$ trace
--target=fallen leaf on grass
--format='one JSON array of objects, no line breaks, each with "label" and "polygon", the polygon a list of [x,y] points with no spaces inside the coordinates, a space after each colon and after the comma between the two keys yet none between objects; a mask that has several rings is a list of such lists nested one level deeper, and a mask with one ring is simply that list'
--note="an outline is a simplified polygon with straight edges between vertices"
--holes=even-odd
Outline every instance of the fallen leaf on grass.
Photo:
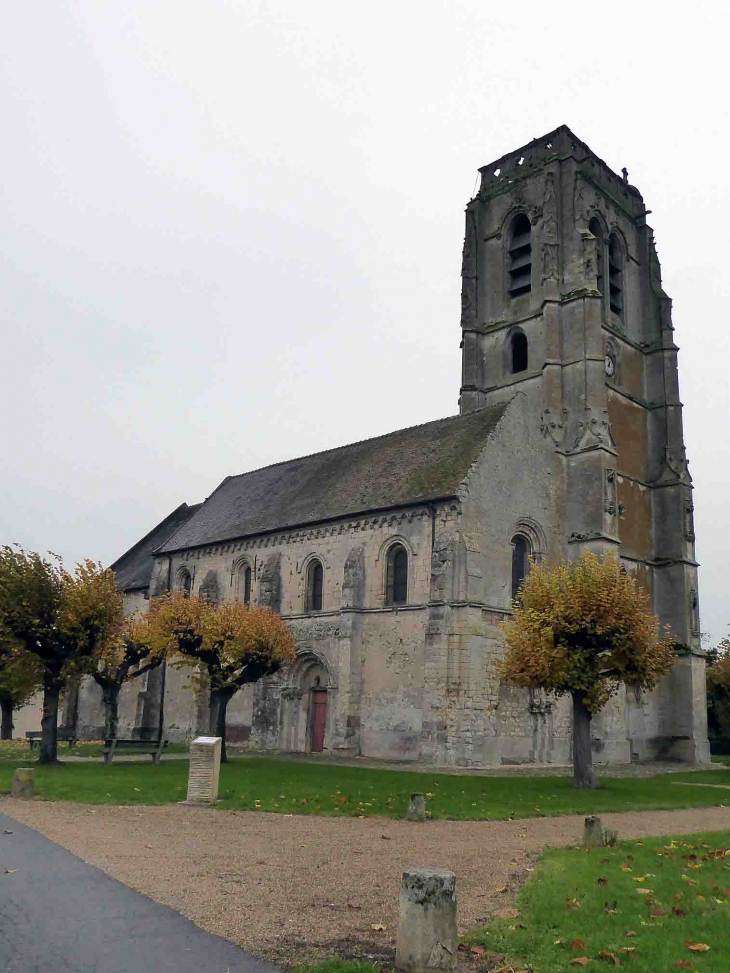
[{"label": "fallen leaf on grass", "polygon": [[573,940],[570,944],[570,949],[573,951],[582,951],[586,949],[586,944],[584,940],[578,938]]},{"label": "fallen leaf on grass", "polygon": [[586,966],[592,962],[592,959],[585,956],[577,957],[571,960],[571,965],[575,965]]},{"label": "fallen leaf on grass", "polygon": [[691,970],[694,964],[693,964],[686,960],[681,959],[674,962],[672,965],[680,969],[689,969]]},{"label": "fallen leaf on grass", "polygon": [[710,945],[703,943],[696,943],[687,941],[685,944],[687,949],[694,952],[705,952],[710,950]]},{"label": "fallen leaf on grass", "polygon": [[620,960],[615,953],[607,951],[600,951],[599,954],[599,958],[604,961],[613,963],[616,966],[621,966]]},{"label": "fallen leaf on grass", "polygon": [[497,887],[494,888],[494,893],[501,894],[501,893],[505,893],[508,891],[508,887],[505,885]]},{"label": "fallen leaf on grass", "polygon": [[635,938],[638,934],[634,931],[626,931],[625,934],[624,934],[626,938]]},{"label": "fallen leaf on grass", "polygon": [[681,918],[686,916],[686,911],[679,907],[673,905],[672,909],[672,913],[677,917]]},{"label": "fallen leaf on grass", "polygon": [[636,953],[638,948],[634,947],[622,947],[619,952],[625,953],[630,955]]},{"label": "fallen leaf on grass", "polygon": [[675,894],[673,897],[673,901],[677,902],[681,902],[683,899],[683,895],[681,894]]},{"label": "fallen leaf on grass", "polygon": [[565,908],[576,910],[581,909],[581,904],[579,900],[574,898],[566,898],[565,903]]},{"label": "fallen leaf on grass", "polygon": [[597,884],[600,886],[606,886],[608,883],[608,879],[604,877],[599,877],[597,880]]},{"label": "fallen leaf on grass", "polygon": [[696,895],[696,899],[703,902],[707,899],[705,896],[699,893],[697,894]]},{"label": "fallen leaf on grass", "polygon": [[627,872],[632,872],[632,870],[631,866],[625,863],[623,863],[621,867],[622,871]]},{"label": "fallen leaf on grass", "polygon": [[477,956],[482,956],[486,949],[482,946],[475,946],[470,948],[470,953]]},{"label": "fallen leaf on grass", "polygon": [[660,908],[656,908],[651,910],[650,915],[653,918],[662,918],[666,916],[667,912]]},{"label": "fallen leaf on grass", "polygon": [[377,923],[373,924],[371,924],[371,928],[372,930],[377,932],[381,931],[385,931],[385,926],[381,924]]},{"label": "fallen leaf on grass", "polygon": [[654,893],[655,892],[651,889],[645,888],[638,888],[635,890],[638,894],[643,895],[653,895]]}]

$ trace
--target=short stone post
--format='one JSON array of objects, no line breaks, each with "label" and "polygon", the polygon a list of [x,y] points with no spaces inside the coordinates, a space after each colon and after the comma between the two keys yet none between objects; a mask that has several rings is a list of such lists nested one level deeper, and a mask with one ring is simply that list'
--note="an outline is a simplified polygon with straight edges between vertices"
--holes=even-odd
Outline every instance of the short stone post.
[{"label": "short stone post", "polygon": [[584,825],[583,846],[587,848],[603,847],[604,843],[602,824],[601,819],[593,814],[585,818]]},{"label": "short stone post", "polygon": [[187,799],[184,803],[191,804],[212,804],[217,800],[218,791],[222,741],[220,737],[205,737],[201,736],[193,740],[190,747],[189,777]]},{"label": "short stone post", "polygon": [[418,793],[413,793],[410,797],[407,815],[407,820],[412,821],[425,821],[425,798],[424,794]]},{"label": "short stone post", "polygon": [[400,914],[396,953],[396,969],[405,973],[426,973],[430,971],[455,969],[458,943],[457,908],[454,872],[431,868],[415,868],[403,872],[400,897]]},{"label": "short stone post", "polygon": [[11,795],[13,798],[24,799],[30,799],[34,796],[35,788],[35,770],[32,768],[17,768],[15,772],[12,784]]}]

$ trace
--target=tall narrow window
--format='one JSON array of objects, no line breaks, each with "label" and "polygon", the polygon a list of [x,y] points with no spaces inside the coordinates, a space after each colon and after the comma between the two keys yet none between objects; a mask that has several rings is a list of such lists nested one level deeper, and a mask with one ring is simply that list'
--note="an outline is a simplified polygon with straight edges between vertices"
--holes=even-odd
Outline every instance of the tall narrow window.
[{"label": "tall narrow window", "polygon": [[323,603],[323,568],[322,563],[318,560],[312,560],[308,566],[307,577],[306,612],[312,612],[321,611]]},{"label": "tall narrow window", "polygon": [[243,602],[245,605],[249,605],[251,601],[252,571],[250,565],[246,565],[244,571]]},{"label": "tall narrow window", "polygon": [[512,600],[516,599],[519,595],[520,588],[529,571],[529,557],[531,553],[531,546],[529,541],[523,534],[517,534],[512,539]]},{"label": "tall narrow window", "polygon": [[386,605],[393,605],[406,604],[408,595],[408,553],[402,544],[395,544],[388,550],[386,582]]},{"label": "tall narrow window", "polygon": [[178,588],[183,594],[184,598],[189,598],[191,593],[192,585],[192,579],[188,569],[183,569],[178,576]]},{"label": "tall narrow window", "polygon": [[531,224],[526,214],[519,214],[512,223],[510,238],[509,257],[509,291],[510,297],[516,297],[531,292],[531,275],[532,269]]},{"label": "tall narrow window", "polygon": [[596,239],[596,266],[597,288],[601,295],[604,296],[604,248],[603,231],[600,221],[594,217],[589,224],[589,231]]},{"label": "tall narrow window", "polygon": [[513,374],[526,371],[528,367],[528,344],[526,336],[521,332],[516,332],[511,339],[511,370]]},{"label": "tall narrow window", "polygon": [[609,286],[609,303],[611,311],[621,318],[623,314],[623,256],[620,244],[616,235],[612,233],[609,239],[608,256]]}]

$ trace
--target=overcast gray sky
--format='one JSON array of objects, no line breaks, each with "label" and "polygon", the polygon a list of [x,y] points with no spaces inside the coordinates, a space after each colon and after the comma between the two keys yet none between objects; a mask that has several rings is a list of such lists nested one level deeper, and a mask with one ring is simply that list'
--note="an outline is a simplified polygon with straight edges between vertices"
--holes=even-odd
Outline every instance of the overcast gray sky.
[{"label": "overcast gray sky", "polygon": [[704,628],[717,640],[730,625],[725,542],[730,533],[727,456],[730,397],[728,103],[728,4],[718,2],[557,3],[424,0],[285,0],[4,0],[1,23],[0,290],[3,431],[0,540],[110,563],[179,503],[203,500],[224,476],[457,412],[460,376],[459,281],[464,205],[474,192],[476,168],[565,123],[617,172],[625,165],[648,204],[674,312],[688,451],[694,480]]}]

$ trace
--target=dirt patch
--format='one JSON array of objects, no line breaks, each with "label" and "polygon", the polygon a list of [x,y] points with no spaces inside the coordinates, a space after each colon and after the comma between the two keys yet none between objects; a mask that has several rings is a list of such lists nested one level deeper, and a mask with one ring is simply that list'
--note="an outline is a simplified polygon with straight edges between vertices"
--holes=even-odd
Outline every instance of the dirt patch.
[{"label": "dirt patch", "polygon": [[[342,819],[180,807],[97,807],[68,803],[23,802],[7,799],[0,802],[0,809],[126,884],[175,909],[205,929],[229,939],[257,955],[281,964],[336,955],[389,962],[394,950],[401,871],[408,866],[428,865],[448,868],[456,872],[460,924],[463,929],[485,921],[495,910],[509,906],[542,848],[576,843],[582,832],[583,816],[492,822],[433,821],[419,824],[382,818]],[[605,826],[617,829],[621,838],[717,830],[730,827],[730,815],[725,807],[601,815]]]}]

